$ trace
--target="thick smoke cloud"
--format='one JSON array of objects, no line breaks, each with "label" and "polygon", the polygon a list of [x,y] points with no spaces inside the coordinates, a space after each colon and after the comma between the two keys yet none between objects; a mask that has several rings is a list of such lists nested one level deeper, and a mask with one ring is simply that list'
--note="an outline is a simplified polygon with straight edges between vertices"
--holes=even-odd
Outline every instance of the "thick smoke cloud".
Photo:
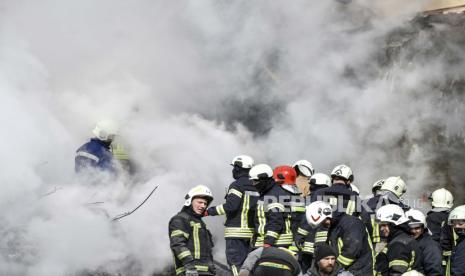
[{"label": "thick smoke cloud", "polygon": [[[463,136],[463,99],[458,84],[464,72],[462,40],[449,36],[453,24],[412,22],[423,3],[399,1],[298,1],[289,2],[245,1],[61,1],[3,1],[0,5],[0,121],[4,129],[0,145],[2,160],[0,204],[0,275],[75,275],[85,270],[119,272],[125,275],[146,275],[163,270],[171,261],[167,236],[167,221],[182,207],[184,195],[191,186],[201,184],[211,186],[216,198],[213,204],[220,203],[231,178],[228,162],[237,154],[248,153],[258,161],[273,165],[288,164],[303,158],[309,159],[318,171],[327,173],[335,164],[346,163],[352,167],[362,193],[368,194],[372,183],[380,177],[401,174],[409,186],[409,196],[413,198],[434,187],[459,185]],[[114,118],[121,123],[121,138],[138,168],[136,175],[93,182],[89,179],[77,179],[73,172],[74,151],[90,137],[93,124],[100,118]],[[216,255],[218,260],[224,260],[221,218],[206,218],[217,240]],[[111,218],[138,205],[157,184],[157,191],[140,210],[118,222],[110,222]]]}]

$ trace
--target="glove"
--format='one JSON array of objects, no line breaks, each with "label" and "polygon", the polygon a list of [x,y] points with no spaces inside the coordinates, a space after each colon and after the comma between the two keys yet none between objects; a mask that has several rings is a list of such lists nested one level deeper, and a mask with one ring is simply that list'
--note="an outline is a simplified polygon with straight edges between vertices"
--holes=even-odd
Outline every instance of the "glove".
[{"label": "glove", "polygon": [[199,275],[196,269],[186,269],[186,271],[185,276],[197,276]]}]

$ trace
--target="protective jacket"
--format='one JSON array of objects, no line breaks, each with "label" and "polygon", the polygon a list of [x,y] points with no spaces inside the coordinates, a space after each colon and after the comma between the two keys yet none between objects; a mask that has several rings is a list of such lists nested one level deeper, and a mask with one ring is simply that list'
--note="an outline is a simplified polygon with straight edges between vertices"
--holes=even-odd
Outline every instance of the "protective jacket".
[{"label": "protective jacket", "polygon": [[110,143],[102,141],[96,138],[92,138],[90,141],[81,146],[76,152],[75,161],[75,171],[79,172],[86,168],[95,168],[107,171],[113,172],[115,169],[113,165],[113,156],[110,150]]},{"label": "protective jacket", "polygon": [[228,191],[225,197],[225,203],[217,206],[208,208],[208,215],[214,216],[219,215],[226,215],[225,230],[225,239],[251,239],[253,235],[254,225],[254,218],[256,205],[259,197],[259,193],[251,183],[248,176],[248,170],[243,170],[243,171],[234,182],[230,184]]},{"label": "protective jacket", "polygon": [[450,275],[454,276],[465,275],[465,237],[463,236],[457,240],[457,245],[452,254],[451,261],[451,273]]},{"label": "protective jacket", "polygon": [[448,215],[449,217],[450,210],[435,211],[434,209],[427,213],[427,215],[426,219],[427,225],[432,234],[432,239],[439,243],[440,242],[441,228],[442,227],[444,222],[447,221]]},{"label": "protective jacket", "polygon": [[184,208],[170,220],[169,225],[170,246],[174,257],[176,274],[179,275],[185,273],[186,269],[196,269],[200,275],[215,275],[215,268],[213,262],[212,252],[213,244],[211,234],[202,220],[200,216],[195,213],[190,206]]},{"label": "protective jacket", "polygon": [[422,253],[422,260],[421,262],[423,266],[423,271],[426,276],[439,276],[444,275],[444,270],[442,266],[442,253],[439,244],[433,240],[431,235],[427,232],[427,228],[426,231],[420,236],[416,239],[418,243],[419,248]]},{"label": "protective jacket", "polygon": [[300,274],[301,270],[299,265],[297,261],[293,255],[289,252],[285,250],[279,248],[273,247],[265,248],[261,247],[251,252],[248,257],[245,261],[241,269],[241,273],[238,275],[248,275],[247,271],[252,275],[256,275],[291,276],[296,276]]},{"label": "protective jacket", "polygon": [[289,193],[277,185],[273,179],[268,179],[266,183],[262,183],[258,189],[260,194],[260,197],[257,203],[255,219],[255,224],[253,244],[256,248],[264,245],[262,244],[267,244],[275,246],[288,247],[292,244],[293,240],[291,229],[291,216],[289,211],[285,206],[286,202],[284,200],[289,198]]},{"label": "protective jacket", "polygon": [[376,212],[379,208],[388,204],[395,204],[401,207],[405,212],[411,208],[398,200],[392,200],[396,197],[390,196],[387,194],[381,195],[383,194],[379,194],[363,202],[362,207],[363,207],[360,216],[370,236],[373,244],[381,242],[381,237],[378,224],[376,220]]},{"label": "protective jacket", "polygon": [[422,266],[421,262],[422,256],[418,244],[414,238],[409,235],[409,230],[408,225],[391,226],[390,227],[390,234],[388,238],[387,253],[382,252],[378,254],[376,268],[377,266],[377,275],[399,276],[408,271],[414,270],[422,272]]},{"label": "protective jacket", "polygon": [[[333,186],[325,188],[320,189],[317,191],[311,193],[311,202],[319,200],[326,202],[333,206],[339,206],[335,212],[336,213],[344,212],[350,215],[358,215],[357,209],[357,205],[360,206],[361,201],[357,194],[351,190],[349,186],[341,184],[334,184]],[[338,208],[342,205],[342,209]]]},{"label": "protective jacket", "polygon": [[371,241],[363,223],[359,218],[342,213],[338,216],[332,218],[331,222],[331,226],[329,230],[328,237],[330,244],[338,254],[337,259],[338,263],[345,269],[355,275],[373,275],[374,267],[374,259]]}]

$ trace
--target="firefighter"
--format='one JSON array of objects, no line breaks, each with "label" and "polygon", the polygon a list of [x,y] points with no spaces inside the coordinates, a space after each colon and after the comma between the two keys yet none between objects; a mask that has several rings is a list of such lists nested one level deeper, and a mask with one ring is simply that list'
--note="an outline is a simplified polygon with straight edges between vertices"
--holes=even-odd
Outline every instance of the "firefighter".
[{"label": "firefighter", "polygon": [[260,247],[250,253],[244,263],[240,271],[239,276],[247,276],[251,275],[256,276],[267,276],[271,275],[276,276],[295,276],[300,275],[301,270],[294,252],[285,248],[279,247]]},{"label": "firefighter", "polygon": [[433,240],[428,230],[425,216],[420,210],[411,209],[405,213],[410,221],[408,224],[410,228],[410,232],[417,242],[418,242],[419,248],[422,253],[422,258],[421,263],[423,268],[422,271],[427,275],[435,276],[439,276],[444,275],[444,270],[442,266],[442,253],[439,244]]},{"label": "firefighter", "polygon": [[379,208],[376,213],[376,218],[379,225],[381,234],[387,238],[387,250],[379,253],[376,260],[376,272],[380,275],[390,275],[397,276],[411,270],[416,270],[421,272],[421,252],[415,239],[410,236],[410,230],[408,224],[409,220],[401,207],[395,204],[388,204]]},{"label": "firefighter", "polygon": [[185,197],[185,202],[181,211],[172,218],[169,223],[169,229],[170,245],[175,261],[175,267],[176,275],[190,276],[205,275],[215,275],[216,271],[213,262],[212,250],[213,244],[211,234],[202,220],[202,218],[206,209],[213,199],[213,195],[208,187],[202,185],[198,185],[190,190]]},{"label": "firefighter", "polygon": [[209,207],[205,213],[206,216],[226,215],[225,227],[226,255],[227,261],[231,268],[234,276],[238,275],[238,271],[246,258],[250,247],[250,241],[253,236],[254,224],[253,226],[254,212],[259,195],[257,191],[249,179],[249,172],[255,163],[251,156],[244,155],[240,155],[233,158],[231,165],[233,166],[232,175],[235,180],[230,185],[227,193],[225,197],[225,203],[214,207]]},{"label": "firefighter", "polygon": [[[283,200],[284,207],[290,212],[290,222],[291,230],[293,238],[296,237],[297,231],[300,224],[302,220],[305,216],[305,199],[300,196],[301,194],[299,189],[296,185],[297,174],[294,168],[289,166],[279,166],[274,169],[273,173],[273,177],[276,183],[287,193],[288,197]],[[288,248],[295,252],[299,252],[294,239],[294,244]]]},{"label": "firefighter", "polygon": [[92,168],[104,171],[115,172],[115,168],[113,162],[113,156],[110,150],[110,146],[116,135],[118,130],[117,124],[113,121],[109,120],[104,120],[97,123],[92,132],[96,136],[90,139],[90,141],[81,146],[76,152],[75,161],[75,171],[79,173],[87,169]]},{"label": "firefighter", "polygon": [[451,259],[451,271],[450,275],[455,276],[461,275],[465,275],[465,214],[465,205],[461,205],[452,210],[449,216],[448,220],[448,224],[453,226],[454,231],[458,237],[457,240],[457,244],[452,254]]},{"label": "firefighter", "polygon": [[[307,271],[312,265],[312,260],[313,258],[315,245],[326,242],[328,229],[324,227],[320,227],[317,229],[312,229],[307,222],[306,218],[304,216],[301,221],[298,229],[294,236],[294,239],[297,245],[300,249],[299,261],[301,265],[303,271]],[[331,186],[331,180],[329,176],[323,173],[315,173],[310,179],[310,189],[311,193],[315,193],[317,191],[321,189],[326,188]]]},{"label": "firefighter", "polygon": [[269,247],[273,246],[282,247],[289,247],[293,241],[290,222],[290,214],[283,204],[283,200],[289,197],[287,192],[276,184],[273,178],[273,171],[270,166],[263,164],[253,166],[249,173],[249,177],[260,196],[256,207],[254,236],[253,239],[253,247]]},{"label": "firefighter", "polygon": [[380,179],[376,181],[372,186],[372,192],[373,196],[377,196],[378,194],[378,192],[381,188],[385,181],[385,179]]},{"label": "firefighter", "polygon": [[381,242],[381,238],[379,228],[376,221],[376,211],[381,207],[388,204],[395,204],[401,206],[402,208],[409,209],[400,200],[401,196],[405,193],[406,189],[406,183],[398,176],[394,177],[390,177],[383,181],[381,187],[376,196],[373,197],[364,202],[363,207],[361,214],[361,218],[364,223],[371,238],[373,244],[377,244]]},{"label": "firefighter", "polygon": [[295,170],[297,174],[296,184],[299,189],[301,193],[301,196],[305,198],[306,197],[310,194],[310,188],[309,181],[311,177],[314,173],[314,170],[312,165],[309,161],[305,160],[299,160],[294,163],[293,167]]},{"label": "firefighter", "polygon": [[439,242],[440,238],[441,228],[447,221],[447,219],[453,206],[453,195],[447,190],[443,188],[434,191],[429,198],[431,201],[432,208],[427,214],[426,220],[429,229],[432,233],[432,237],[435,241]]},{"label": "firefighter", "polygon": [[306,217],[309,225],[315,228],[322,224],[329,228],[328,237],[328,241],[337,254],[337,261],[344,271],[347,271],[355,275],[373,275],[373,271],[374,257],[370,239],[363,223],[359,218],[345,213],[336,211],[332,206],[327,203],[320,201],[316,201],[308,205],[306,209]]},{"label": "firefighter", "polygon": [[344,212],[350,215],[358,215],[356,208],[360,200],[357,194],[352,190],[350,185],[354,180],[354,176],[352,172],[351,168],[345,165],[338,165],[332,170],[331,177],[331,186],[326,188],[321,189],[316,192],[311,194],[311,202],[317,201],[328,201],[333,206],[339,206],[336,210],[338,212]]}]

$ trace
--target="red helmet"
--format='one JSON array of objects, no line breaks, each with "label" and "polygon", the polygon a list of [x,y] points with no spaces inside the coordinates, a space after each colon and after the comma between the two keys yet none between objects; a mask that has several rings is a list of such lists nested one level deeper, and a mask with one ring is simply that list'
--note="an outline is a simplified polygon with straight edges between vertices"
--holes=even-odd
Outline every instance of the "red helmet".
[{"label": "red helmet", "polygon": [[282,184],[295,185],[296,181],[297,174],[295,170],[295,169],[290,166],[279,166],[274,169],[273,173],[273,177],[275,181],[279,184]]}]

